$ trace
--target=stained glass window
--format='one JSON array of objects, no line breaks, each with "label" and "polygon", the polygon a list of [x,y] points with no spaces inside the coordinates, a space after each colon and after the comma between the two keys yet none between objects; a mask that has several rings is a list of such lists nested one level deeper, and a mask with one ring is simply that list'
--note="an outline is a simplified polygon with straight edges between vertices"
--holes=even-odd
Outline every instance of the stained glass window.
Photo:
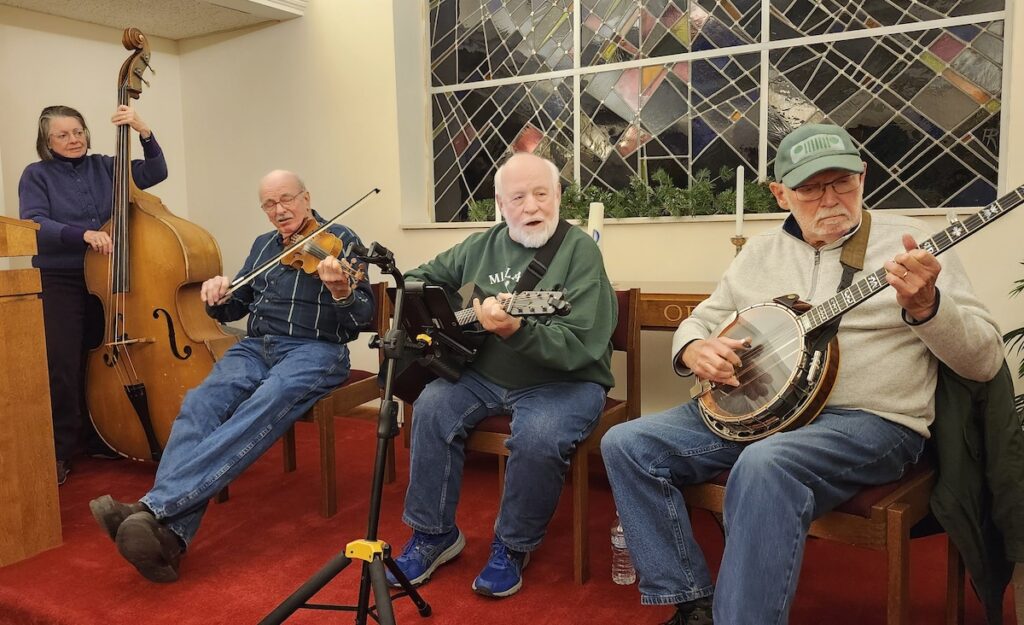
[{"label": "stained glass window", "polygon": [[805,122],[824,122],[844,125],[861,145],[868,168],[866,203],[871,208],[976,207],[995,200],[998,170],[1005,0],[576,0],[430,0],[429,27],[435,221],[465,221],[470,204],[493,197],[493,175],[504,156],[523,149],[551,158],[561,170],[563,183],[618,191],[638,179],[648,183],[660,169],[679,187],[687,187],[701,171],[716,179],[720,171],[741,165],[763,178],[770,175],[777,145],[785,134]]}]

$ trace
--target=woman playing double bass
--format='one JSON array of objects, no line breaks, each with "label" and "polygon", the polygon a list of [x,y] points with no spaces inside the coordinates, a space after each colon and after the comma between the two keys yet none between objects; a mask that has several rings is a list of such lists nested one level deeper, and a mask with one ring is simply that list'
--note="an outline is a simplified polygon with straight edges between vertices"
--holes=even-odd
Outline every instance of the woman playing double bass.
[{"label": "woman playing double bass", "polygon": [[[84,369],[89,337],[102,332],[102,316],[91,314],[83,269],[86,248],[107,254],[112,252],[112,239],[100,228],[112,215],[114,157],[88,153],[91,143],[89,129],[81,113],[68,106],[50,106],[43,109],[38,120],[37,152],[41,160],[26,167],[19,182],[19,209],[21,218],[40,223],[38,253],[32,260],[33,266],[40,269],[58,483],[63,484],[71,468],[71,460],[84,441],[85,451],[91,455],[117,457],[100,439],[88,418],[84,398]],[[120,105],[110,120],[117,126],[127,125],[138,132],[145,159],[132,161],[132,172],[138,188],[148,188],[166,179],[167,169],[163,154],[150,128],[130,106]]]}]

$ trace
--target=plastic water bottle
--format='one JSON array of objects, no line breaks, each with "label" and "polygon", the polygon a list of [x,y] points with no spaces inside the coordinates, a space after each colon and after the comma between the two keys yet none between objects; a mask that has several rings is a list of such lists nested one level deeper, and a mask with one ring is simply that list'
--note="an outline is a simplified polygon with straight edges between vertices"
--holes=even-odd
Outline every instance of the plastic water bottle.
[{"label": "plastic water bottle", "polygon": [[612,559],[611,565],[612,573],[612,581],[617,584],[624,585],[628,585],[633,584],[636,580],[636,573],[630,558],[623,531],[618,515],[617,514],[611,529]]}]

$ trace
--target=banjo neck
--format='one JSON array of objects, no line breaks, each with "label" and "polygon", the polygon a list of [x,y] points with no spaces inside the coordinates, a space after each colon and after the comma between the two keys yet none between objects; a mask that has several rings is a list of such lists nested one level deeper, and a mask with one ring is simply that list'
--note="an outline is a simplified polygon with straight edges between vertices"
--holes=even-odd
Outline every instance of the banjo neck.
[{"label": "banjo neck", "polygon": [[[810,309],[798,319],[803,332],[808,333],[829,323],[889,286],[886,280],[884,268],[880,268],[857,281],[828,299]],[[984,208],[962,220],[954,220],[948,227],[926,240],[918,243],[918,247],[927,251],[936,257],[1024,202],[1024,184]]]}]

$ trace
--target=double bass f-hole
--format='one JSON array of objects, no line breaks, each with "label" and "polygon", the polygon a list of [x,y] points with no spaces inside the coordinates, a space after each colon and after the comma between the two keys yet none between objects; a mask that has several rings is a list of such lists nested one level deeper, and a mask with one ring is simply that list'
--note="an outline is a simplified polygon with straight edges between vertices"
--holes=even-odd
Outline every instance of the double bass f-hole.
[{"label": "double bass f-hole", "polygon": [[153,312],[153,319],[159,319],[162,312],[164,316],[167,326],[169,346],[174,356],[180,360],[187,360],[192,354],[192,350],[191,346],[186,345],[180,353],[177,344],[175,330],[173,320],[169,312],[162,308],[156,308]]}]

